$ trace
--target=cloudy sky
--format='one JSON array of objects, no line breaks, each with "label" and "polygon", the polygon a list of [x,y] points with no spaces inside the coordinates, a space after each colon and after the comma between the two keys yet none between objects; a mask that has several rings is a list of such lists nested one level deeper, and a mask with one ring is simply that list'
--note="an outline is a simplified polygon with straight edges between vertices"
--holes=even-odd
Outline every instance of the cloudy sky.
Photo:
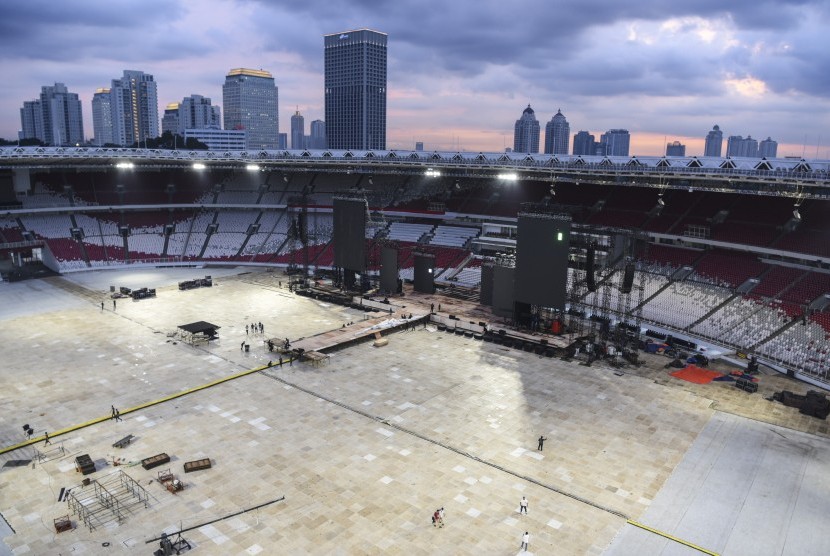
[{"label": "cloudy sky", "polygon": [[280,131],[289,131],[289,117],[299,107],[307,122],[323,118],[323,34],[367,27],[389,34],[387,148],[412,149],[415,141],[423,141],[427,150],[500,151],[512,145],[513,123],[531,103],[542,126],[561,108],[574,132],[585,129],[597,135],[610,128],[628,128],[632,134],[631,154],[660,155],[667,141],[679,140],[687,145],[687,154],[702,154],[704,136],[716,123],[728,134],[777,139],[780,156],[830,157],[830,3],[826,0],[641,0],[634,2],[611,0],[272,0],[4,0],[0,6],[0,56],[5,80],[0,90],[0,138],[17,138],[22,102],[38,97],[41,86],[61,82],[82,98],[87,138],[92,135],[91,100],[95,88],[107,86],[127,68],[151,73],[157,82],[160,109],[191,94],[203,94],[221,106],[221,86],[228,69],[242,67],[270,70],[279,88]]}]

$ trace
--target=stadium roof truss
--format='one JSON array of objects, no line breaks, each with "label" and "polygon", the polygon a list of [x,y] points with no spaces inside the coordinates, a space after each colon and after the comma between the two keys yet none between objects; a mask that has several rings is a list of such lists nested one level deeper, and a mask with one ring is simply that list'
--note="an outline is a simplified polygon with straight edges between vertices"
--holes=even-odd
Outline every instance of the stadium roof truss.
[{"label": "stadium roof truss", "polygon": [[243,169],[255,162],[262,171],[354,173],[401,175],[423,175],[427,169],[439,171],[441,176],[457,178],[497,178],[498,174],[515,173],[518,180],[583,183],[587,182],[625,186],[665,188],[692,188],[711,191],[821,199],[830,199],[830,160],[695,157],[597,156],[550,154],[376,150],[326,150],[232,151],[141,149],[91,147],[10,147],[0,147],[0,168],[55,169],[107,169],[130,163],[131,169],[187,168],[199,163],[210,169]]}]

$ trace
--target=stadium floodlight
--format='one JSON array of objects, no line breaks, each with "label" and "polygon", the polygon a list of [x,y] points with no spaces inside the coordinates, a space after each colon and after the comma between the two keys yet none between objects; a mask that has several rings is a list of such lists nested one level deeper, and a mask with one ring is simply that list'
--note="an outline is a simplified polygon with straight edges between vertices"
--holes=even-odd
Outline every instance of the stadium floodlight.
[{"label": "stadium floodlight", "polygon": [[497,179],[509,181],[515,181],[518,179],[518,175],[515,173],[501,173],[496,175]]},{"label": "stadium floodlight", "polygon": [[123,169],[130,169],[134,168],[134,163],[130,162],[120,162],[116,163],[116,168]]},{"label": "stadium floodlight", "polygon": [[246,165],[246,170],[251,171],[258,171],[260,170],[260,166],[257,164],[250,164]]},{"label": "stadium floodlight", "polygon": [[793,211],[793,218],[798,221],[802,220],[801,219],[801,216],[797,206]]},{"label": "stadium floodlight", "polygon": [[439,177],[441,176],[441,172],[437,170],[431,169],[433,168],[428,168],[424,174],[428,177]]},{"label": "stadium floodlight", "polygon": [[206,165],[202,163],[193,163],[192,168],[195,170],[202,170],[206,169]]}]

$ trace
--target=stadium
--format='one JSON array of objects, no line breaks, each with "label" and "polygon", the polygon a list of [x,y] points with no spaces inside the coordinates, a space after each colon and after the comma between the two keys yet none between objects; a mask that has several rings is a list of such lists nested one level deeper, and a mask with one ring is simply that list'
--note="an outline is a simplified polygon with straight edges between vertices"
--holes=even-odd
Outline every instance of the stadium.
[{"label": "stadium", "polygon": [[[573,554],[748,554],[827,553],[830,545],[815,534],[828,510],[827,461],[830,431],[824,418],[780,401],[825,398],[830,381],[830,161],[673,157],[593,157],[507,153],[392,151],[284,151],[234,152],[32,147],[0,147],[0,239],[4,253],[4,383],[3,449],[4,541],[14,554],[70,551],[90,554],[145,551],[164,534],[211,554],[294,552],[361,554],[397,552],[494,554],[514,550],[524,529],[532,534],[530,552]],[[570,246],[562,260],[564,309],[533,306],[520,315],[501,280],[522,256],[522,216],[559,215],[570,221]],[[358,201],[363,207],[358,275],[347,277],[338,263],[337,202]],[[667,363],[693,359],[726,378],[755,364],[756,377],[726,383],[697,384],[670,377]],[[156,453],[174,455],[170,467],[186,487],[169,495],[160,476],[135,464]],[[84,485],[75,458],[85,452],[95,460],[93,483]],[[435,532],[427,517],[438,507],[448,508],[447,527]],[[215,323],[214,334],[181,333],[187,323]],[[209,468],[184,476],[180,464],[208,459]],[[278,360],[273,343],[283,339],[297,347]],[[514,511],[523,494],[534,504],[528,517]],[[318,349],[312,340],[341,330],[341,337]],[[421,264],[428,265],[428,291],[418,285]],[[390,265],[399,287],[381,286]],[[109,407],[121,409],[124,421],[110,419]]]}]

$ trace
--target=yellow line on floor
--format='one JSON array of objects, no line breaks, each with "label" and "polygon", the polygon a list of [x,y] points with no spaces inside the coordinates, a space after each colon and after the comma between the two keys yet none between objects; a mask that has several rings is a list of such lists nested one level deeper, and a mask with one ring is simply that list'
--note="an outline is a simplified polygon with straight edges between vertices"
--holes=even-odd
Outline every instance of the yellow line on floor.
[{"label": "yellow line on floor", "polygon": [[659,530],[629,519],[627,523],[643,529],[668,539],[686,546],[708,555],[711,556],[721,556],[717,553],[706,549]]},{"label": "yellow line on floor", "polygon": [[[120,411],[119,415],[125,415],[131,413],[203,390],[207,389],[226,382],[256,373],[269,368],[268,364],[260,367],[259,367],[220,378],[202,385],[198,386],[175,393],[153,401],[148,402]],[[111,415],[93,419],[80,424],[75,425],[49,433],[50,440],[65,434],[97,424],[107,421],[112,419]],[[5,447],[0,450],[0,456],[9,452],[45,441],[45,436],[39,436],[17,444]],[[293,359],[283,360],[284,364],[290,363]],[[274,368],[272,364],[270,368]]]}]

